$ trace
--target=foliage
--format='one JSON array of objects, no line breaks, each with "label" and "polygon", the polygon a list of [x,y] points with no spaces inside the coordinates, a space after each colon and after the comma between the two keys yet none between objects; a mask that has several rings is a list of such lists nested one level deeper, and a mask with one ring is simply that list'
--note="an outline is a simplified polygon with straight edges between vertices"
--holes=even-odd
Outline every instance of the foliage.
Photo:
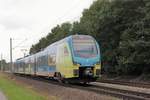
[{"label": "foliage", "polygon": [[[83,16],[81,17],[79,22],[74,22],[73,24],[67,23],[61,24],[63,25],[58,25],[52,29],[50,33],[45,37],[43,38],[36,44],[31,47],[30,53],[34,53],[39,51],[47,46],[52,43],[65,37],[69,35],[76,34],[86,34],[91,35],[96,38],[96,39],[100,45],[103,66],[103,70],[107,73],[116,74],[140,74],[143,72],[150,72],[150,17],[150,1],[148,0],[98,0],[93,3],[89,9],[85,9],[83,12]],[[131,73],[134,72],[136,73]]]},{"label": "foliage", "polygon": [[50,33],[47,33],[49,34],[45,37],[41,38],[37,44],[33,45],[32,46],[30,50],[30,54],[33,54],[40,51],[49,45],[61,39],[62,39],[67,36],[71,35],[72,25],[73,24],[68,23],[64,23],[60,26],[61,25],[58,25],[52,29]]},{"label": "foliage", "polygon": [[2,71],[7,70],[9,66],[7,62],[3,59],[3,60],[0,61],[0,70]]}]

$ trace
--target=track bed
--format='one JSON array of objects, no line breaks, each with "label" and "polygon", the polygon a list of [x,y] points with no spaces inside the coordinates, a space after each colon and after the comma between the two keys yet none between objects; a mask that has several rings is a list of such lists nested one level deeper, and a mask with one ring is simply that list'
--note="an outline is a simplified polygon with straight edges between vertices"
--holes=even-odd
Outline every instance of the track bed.
[{"label": "track bed", "polygon": [[[87,88],[91,86],[89,85],[85,85],[85,86],[81,84],[67,84],[59,83],[55,81],[43,78],[37,77],[24,76],[16,75],[11,76],[7,74],[9,78],[10,78],[14,80],[20,84],[26,85],[30,87],[28,88],[33,88],[35,90],[39,92],[43,95],[47,96],[54,97],[54,100],[121,100],[115,97],[110,96],[96,93],[91,91],[87,91],[86,87]],[[84,87],[85,89],[85,90],[83,89]],[[80,86],[81,85],[83,86]]]}]

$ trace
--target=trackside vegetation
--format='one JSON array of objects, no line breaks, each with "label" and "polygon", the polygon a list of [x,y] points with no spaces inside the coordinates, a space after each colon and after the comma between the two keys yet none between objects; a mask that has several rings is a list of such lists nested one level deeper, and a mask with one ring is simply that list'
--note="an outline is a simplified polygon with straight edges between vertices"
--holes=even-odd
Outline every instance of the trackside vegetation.
[{"label": "trackside vegetation", "polygon": [[89,9],[85,9],[80,20],[73,23],[66,22],[61,25],[58,25],[51,30],[46,37],[41,38],[38,43],[37,43],[33,45],[32,46],[30,50],[30,54],[36,53],[52,43],[65,37],[69,35],[78,34],[87,34],[93,36],[97,40],[100,45],[101,49],[102,62],[103,66],[103,71],[105,74],[126,75],[139,75],[143,74],[148,75],[150,72],[150,0],[97,0],[91,5]]},{"label": "trackside vegetation", "polygon": [[5,77],[4,75],[0,74],[0,90],[3,91],[6,96],[8,100],[46,100],[46,98],[45,98],[42,96],[41,96],[35,92],[31,90],[17,84],[13,81]]}]

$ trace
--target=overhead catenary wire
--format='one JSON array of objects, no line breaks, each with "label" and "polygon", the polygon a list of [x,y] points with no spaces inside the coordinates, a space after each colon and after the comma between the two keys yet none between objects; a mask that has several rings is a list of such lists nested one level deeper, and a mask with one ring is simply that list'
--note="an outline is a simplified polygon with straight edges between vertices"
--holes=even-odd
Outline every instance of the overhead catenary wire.
[{"label": "overhead catenary wire", "polygon": [[[74,2],[73,6],[72,6],[69,8],[68,9],[63,15],[59,17],[55,20],[51,21],[49,26],[44,28],[45,29],[41,30],[41,32],[34,34],[30,37],[29,38],[22,41],[12,48],[13,50],[19,47],[19,48],[23,48],[24,47],[20,45],[25,44],[23,43],[32,39],[33,40],[35,41],[31,41],[33,42],[29,44],[32,44],[26,48],[30,49],[31,45],[34,43],[38,42],[38,41],[40,37],[36,35],[41,34],[40,36],[44,37],[45,35],[43,34],[48,34],[46,33],[51,32],[51,28],[58,24],[64,23],[63,22],[62,18],[63,19],[66,18],[70,18],[68,17],[72,15],[69,15],[70,13],[76,10],[81,6],[78,5],[81,5],[84,0],[79,0],[75,2]],[[82,15],[77,15],[79,16],[76,16],[64,22],[69,22],[74,20],[78,20],[81,16]],[[36,39],[33,39],[34,38]]]},{"label": "overhead catenary wire", "polygon": [[[80,0],[76,3],[75,4],[75,5],[68,9],[63,15],[59,17],[55,20],[49,23],[51,24],[47,27],[46,27],[39,33],[37,34],[45,33],[46,31],[44,30],[47,30],[47,32],[51,32],[51,28],[49,31],[49,27],[53,27],[57,25],[58,24],[59,24],[63,23],[62,20],[63,19],[71,13],[69,12],[71,12],[78,8],[81,3],[81,1],[84,2],[82,1],[84,0]],[[68,22],[76,19],[77,21],[77,17],[78,18],[81,16],[76,16],[74,17],[67,21],[67,20],[64,22]],[[60,22],[61,23],[59,23],[59,22]]]},{"label": "overhead catenary wire", "polygon": [[[81,1],[79,0],[77,1],[79,2],[77,2],[70,8],[61,16],[59,17],[55,20],[51,22],[50,21],[50,25],[41,30],[42,31],[38,33],[33,35],[29,38],[27,39],[29,40],[35,38],[34,40],[36,40],[36,41],[33,42],[38,42],[38,40],[36,39],[40,39],[38,38],[36,38],[38,34],[44,34],[42,33],[46,34],[52,31],[51,30],[51,29],[49,31],[50,26],[52,28],[53,27],[58,24],[59,24],[63,23],[60,21],[67,16],[68,14],[69,16],[69,13],[73,11],[73,10],[78,8],[81,3]],[[75,19],[79,18],[81,16],[76,16],[67,21],[65,22],[68,22]],[[62,23],[57,23],[60,22]],[[83,2],[84,1],[82,1],[82,2]],[[44,37],[44,36],[43,35],[43,37]],[[19,43],[19,45],[20,45],[20,44]],[[15,47],[16,47],[16,46],[15,45]],[[18,46],[17,45],[17,47],[18,47]]]},{"label": "overhead catenary wire", "polygon": [[29,39],[26,39],[24,40],[19,43],[14,47],[11,49],[14,49],[18,47],[24,43],[24,42],[28,40]]},{"label": "overhead catenary wire", "polygon": [[[34,41],[35,39],[34,44],[36,41],[37,43],[40,37],[37,38],[37,35],[42,34],[44,35],[42,37],[46,36],[50,31],[51,33],[51,28],[57,26],[55,25],[60,24],[64,22],[64,21],[61,20],[64,19],[66,16],[67,18],[69,14],[80,7],[79,5],[81,5],[84,0],[79,0],[76,2],[75,3],[72,7],[68,8],[68,9],[63,15],[59,17],[55,20],[49,23],[51,24],[40,31],[42,32],[40,32],[31,36],[28,40],[31,39],[35,38]],[[76,20],[80,20],[78,19],[82,16],[81,15],[77,15],[79,16],[76,16],[70,19],[65,21],[66,22],[72,22],[74,20],[75,21]],[[92,2],[96,0],[91,0]]]}]

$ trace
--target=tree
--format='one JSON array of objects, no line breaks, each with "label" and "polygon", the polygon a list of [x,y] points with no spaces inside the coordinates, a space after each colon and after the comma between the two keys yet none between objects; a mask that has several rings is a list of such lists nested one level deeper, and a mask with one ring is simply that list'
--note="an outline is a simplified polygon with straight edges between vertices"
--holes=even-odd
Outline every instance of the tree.
[{"label": "tree", "polygon": [[[118,57],[118,61],[121,67],[122,66],[128,66],[130,67],[126,67],[129,69],[133,69],[134,66],[134,71],[136,71],[136,73],[140,74],[144,71],[148,71],[147,69],[149,69],[149,70],[150,73],[150,68],[149,68],[150,64],[150,28],[149,30],[150,24],[150,11],[149,13],[150,5],[149,7],[150,2],[142,0],[137,0],[139,1],[137,4],[137,1],[135,6],[134,4],[134,9],[131,9],[134,14],[134,16],[132,13],[132,17],[128,18],[133,22],[131,22],[127,24],[128,28],[127,30],[126,28],[121,37],[121,39],[119,47],[120,54]],[[131,72],[130,70],[130,73],[133,73],[133,71]],[[131,66],[128,65],[133,65]],[[129,74],[128,72],[127,74]]]},{"label": "tree", "polygon": [[0,62],[0,71],[3,70],[3,71],[7,69],[6,67],[8,67],[8,66],[5,60],[3,58]]},{"label": "tree", "polygon": [[131,74],[135,72],[135,74],[140,74],[145,71],[145,70],[150,72],[150,68],[147,66],[150,66],[150,1],[148,0],[97,0],[91,5],[89,9],[84,10],[79,22],[75,22],[72,24],[68,23],[64,23],[53,28],[49,34],[45,37],[44,37],[36,44],[31,46],[30,53],[35,53],[39,51],[49,45],[67,36],[75,34],[87,34],[92,36],[97,40],[100,45],[102,59],[102,63],[104,63],[103,69],[108,73],[119,74]]},{"label": "tree", "polygon": [[72,24],[68,23],[64,23],[60,26],[61,25],[58,25],[52,29],[50,33],[47,33],[49,34],[45,37],[41,38],[37,44],[33,45],[32,46],[30,49],[30,54],[33,54],[38,52],[42,50],[48,46],[49,45],[59,40],[64,38],[65,37],[70,35],[72,30]]}]

